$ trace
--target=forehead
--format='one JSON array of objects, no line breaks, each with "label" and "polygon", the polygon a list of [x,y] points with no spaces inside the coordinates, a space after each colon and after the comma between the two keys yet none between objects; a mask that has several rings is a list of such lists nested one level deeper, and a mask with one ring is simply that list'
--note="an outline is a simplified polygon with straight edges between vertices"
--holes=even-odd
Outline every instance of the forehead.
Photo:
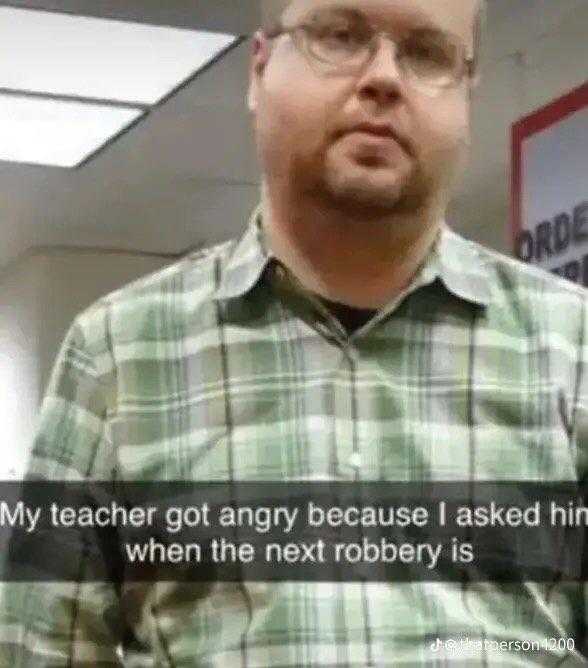
[{"label": "forehead", "polygon": [[479,0],[294,0],[284,14],[284,18],[287,22],[300,20],[318,9],[343,8],[358,10],[363,13],[371,20],[401,29],[422,25],[431,25],[455,34],[463,38],[464,42],[470,44],[472,39],[472,30]]}]

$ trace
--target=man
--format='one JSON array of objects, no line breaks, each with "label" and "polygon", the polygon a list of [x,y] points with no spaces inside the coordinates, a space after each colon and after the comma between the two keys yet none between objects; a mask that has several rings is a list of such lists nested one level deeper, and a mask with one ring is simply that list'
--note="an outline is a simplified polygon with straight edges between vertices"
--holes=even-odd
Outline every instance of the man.
[{"label": "man", "polygon": [[[471,0],[293,0],[279,18],[254,37],[249,96],[263,176],[263,201],[241,240],[212,248],[109,296],[77,318],[63,346],[45,403],[31,463],[32,475],[59,479],[190,480],[576,480],[584,477],[586,443],[581,428],[585,414],[588,376],[584,368],[585,295],[581,290],[484,249],[455,235],[444,222],[444,212],[467,155],[471,95],[476,76],[479,3]],[[582,638],[584,601],[581,586],[480,583],[211,583],[206,586],[159,582],[122,588],[94,584],[7,586],[3,607],[4,665],[118,665],[121,649],[128,666],[484,666],[585,665],[586,659],[569,644],[546,643],[548,638]],[[486,642],[449,655],[440,643],[462,637]],[[502,649],[500,641],[541,641],[540,648],[527,654]]]}]

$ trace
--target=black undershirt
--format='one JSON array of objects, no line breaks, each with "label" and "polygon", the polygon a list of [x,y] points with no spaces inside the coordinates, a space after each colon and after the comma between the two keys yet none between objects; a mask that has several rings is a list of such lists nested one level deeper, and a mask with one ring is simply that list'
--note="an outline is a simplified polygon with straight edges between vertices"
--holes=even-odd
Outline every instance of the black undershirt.
[{"label": "black undershirt", "polygon": [[332,301],[321,297],[321,301],[327,308],[343,326],[348,335],[359,329],[370,320],[371,320],[379,309],[361,308],[354,307],[341,303]]},{"label": "black undershirt", "polygon": [[[349,335],[360,328],[375,316],[379,309],[365,308],[358,308],[340,302],[332,301],[315,294],[315,298],[318,298],[334,317],[338,320]],[[287,285],[296,286],[296,281],[290,276],[286,267],[277,260],[271,267],[272,280],[278,284],[285,282]],[[301,288],[299,291],[304,292]]]}]

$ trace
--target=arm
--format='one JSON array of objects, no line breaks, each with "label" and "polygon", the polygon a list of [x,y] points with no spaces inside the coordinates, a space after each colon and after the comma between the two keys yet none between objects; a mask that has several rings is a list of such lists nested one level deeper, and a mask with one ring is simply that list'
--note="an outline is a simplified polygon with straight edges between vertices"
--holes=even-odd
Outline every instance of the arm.
[{"label": "arm", "polygon": [[[34,480],[110,480],[116,469],[116,457],[109,438],[107,414],[114,400],[114,370],[101,323],[106,321],[99,308],[81,316],[70,329],[60,351],[42,407],[38,429],[31,453],[26,478]],[[117,651],[124,629],[116,588],[109,583],[59,582],[2,583],[0,591],[0,665],[17,667],[30,666],[121,666]]]}]

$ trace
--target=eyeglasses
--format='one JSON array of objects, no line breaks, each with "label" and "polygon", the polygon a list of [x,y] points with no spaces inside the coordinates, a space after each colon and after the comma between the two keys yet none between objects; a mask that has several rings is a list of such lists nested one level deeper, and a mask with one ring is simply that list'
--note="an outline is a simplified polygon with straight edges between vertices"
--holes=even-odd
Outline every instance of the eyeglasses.
[{"label": "eyeglasses", "polygon": [[300,52],[330,72],[355,74],[363,70],[378,52],[381,38],[385,37],[394,43],[397,65],[404,79],[415,87],[433,92],[459,85],[465,76],[474,77],[476,66],[475,59],[467,57],[466,47],[453,35],[436,29],[424,28],[414,30],[399,38],[394,38],[386,32],[375,29],[361,12],[350,10],[319,10],[312,15],[308,21],[292,27],[278,26],[266,33],[267,38],[273,39],[284,34],[288,34]]}]

